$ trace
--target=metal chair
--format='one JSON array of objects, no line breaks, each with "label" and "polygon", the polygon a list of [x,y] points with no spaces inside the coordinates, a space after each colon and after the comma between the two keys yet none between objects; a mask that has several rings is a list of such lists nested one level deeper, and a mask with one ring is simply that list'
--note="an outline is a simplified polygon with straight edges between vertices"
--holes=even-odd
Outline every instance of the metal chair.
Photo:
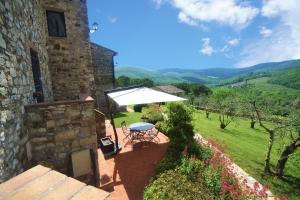
[{"label": "metal chair", "polygon": [[128,129],[125,121],[121,122],[121,125],[123,133],[125,136],[126,137],[122,140],[128,139],[127,138],[131,139],[131,135],[129,129]]},{"label": "metal chair", "polygon": [[150,142],[151,141],[155,140],[156,137],[159,141],[158,134],[159,134],[159,130],[158,130],[154,128],[153,129],[148,131],[147,134],[150,136],[148,141]]}]

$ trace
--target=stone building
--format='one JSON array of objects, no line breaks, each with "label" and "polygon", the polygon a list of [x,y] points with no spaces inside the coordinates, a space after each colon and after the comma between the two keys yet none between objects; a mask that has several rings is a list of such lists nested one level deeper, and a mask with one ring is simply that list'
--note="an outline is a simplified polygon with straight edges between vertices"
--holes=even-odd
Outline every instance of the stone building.
[{"label": "stone building", "polygon": [[106,112],[107,114],[108,110],[106,99],[104,93],[107,90],[114,88],[114,58],[117,54],[116,52],[100,45],[93,43],[91,43],[93,66],[94,70],[95,88],[95,93],[97,101],[97,105],[101,111]]},{"label": "stone building", "polygon": [[[89,35],[86,0],[24,0],[12,1],[0,0],[0,140],[0,183],[21,172],[29,165],[41,162],[47,162],[60,171],[67,173],[67,169],[70,162],[70,155],[74,152],[84,149],[90,149],[95,163],[97,156],[96,128],[94,116],[94,101],[79,99],[81,93],[81,97],[98,95],[104,80],[111,83],[105,83],[105,89],[113,86],[113,77],[103,79],[95,84],[95,74],[101,74],[97,67],[94,72]],[[115,53],[109,54],[104,49],[102,53],[112,58]],[[96,62],[109,62],[98,58]],[[107,69],[107,75],[114,72]],[[98,57],[96,52],[93,57]],[[113,68],[113,62],[109,64]]]}]

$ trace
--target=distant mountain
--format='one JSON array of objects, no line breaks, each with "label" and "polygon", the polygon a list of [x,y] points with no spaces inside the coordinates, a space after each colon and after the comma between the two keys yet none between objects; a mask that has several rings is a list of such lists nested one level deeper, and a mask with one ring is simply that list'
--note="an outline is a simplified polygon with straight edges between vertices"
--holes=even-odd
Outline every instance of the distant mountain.
[{"label": "distant mountain", "polygon": [[197,69],[190,69],[172,68],[156,70],[151,70],[143,68],[131,67],[118,67],[115,69],[116,73],[116,77],[122,76],[127,76],[133,78],[148,78],[158,83],[190,82],[213,84],[236,82],[246,77],[254,78],[266,76],[270,76],[275,73],[279,71],[284,71],[300,67],[300,60],[288,60],[290,61],[276,62],[264,63],[245,68],[219,68]]}]

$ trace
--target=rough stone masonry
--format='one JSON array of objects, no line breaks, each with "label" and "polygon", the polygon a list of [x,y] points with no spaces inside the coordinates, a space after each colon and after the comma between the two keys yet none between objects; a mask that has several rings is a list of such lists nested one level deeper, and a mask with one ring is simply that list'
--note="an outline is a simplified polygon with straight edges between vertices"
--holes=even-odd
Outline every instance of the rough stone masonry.
[{"label": "rough stone masonry", "polygon": [[[45,143],[49,146],[58,144],[55,142],[51,144],[53,138],[48,141],[49,137],[52,132],[47,129],[41,128],[42,131],[39,139],[33,138],[28,136],[28,129],[33,127],[27,127],[24,119],[28,119],[29,110],[25,111],[25,106],[36,104],[38,99],[35,96],[37,88],[36,81],[42,83],[38,86],[42,88],[42,95],[45,102],[49,102],[67,100],[77,100],[82,87],[87,94],[95,97],[95,88],[101,89],[102,80],[96,87],[94,79],[95,75],[94,70],[95,64],[93,65],[89,35],[86,0],[8,0],[0,0],[0,120],[0,183],[12,177],[21,172],[29,166],[28,151],[30,154],[30,149],[26,148],[31,145],[33,150],[39,146],[35,146],[38,142]],[[48,32],[49,24],[47,24],[47,11],[61,13],[64,18],[65,31],[66,33],[65,37],[56,37],[50,36]],[[54,165],[64,162],[65,157],[63,151],[54,153]],[[32,51],[36,52],[40,71],[35,73],[32,65]],[[47,115],[41,115],[41,120],[39,126],[53,126],[53,122],[46,120]],[[61,119],[56,121],[54,125],[59,130],[65,120]],[[104,80],[112,82],[110,83],[105,83],[105,88],[113,87],[113,77]],[[37,161],[39,157],[38,153],[32,153],[33,159]],[[76,131],[79,127],[72,125],[72,120],[68,122]],[[36,108],[36,112],[39,113],[43,106]],[[70,136],[67,131],[62,138]],[[69,105],[70,102],[60,105],[63,107]],[[77,140],[81,138],[80,134],[76,134]],[[94,135],[90,131],[86,134]],[[59,112],[55,108],[53,112]],[[89,141],[91,145],[95,141]],[[65,149],[68,154],[70,150]],[[47,159],[47,156],[40,159]]]}]

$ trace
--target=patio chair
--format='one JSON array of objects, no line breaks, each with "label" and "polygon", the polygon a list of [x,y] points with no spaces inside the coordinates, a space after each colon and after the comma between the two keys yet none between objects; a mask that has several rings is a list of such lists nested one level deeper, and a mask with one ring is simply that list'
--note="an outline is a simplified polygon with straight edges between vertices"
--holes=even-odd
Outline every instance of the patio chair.
[{"label": "patio chair", "polygon": [[121,124],[122,130],[125,136],[126,137],[122,140],[124,141],[126,139],[130,139],[128,140],[132,141],[132,136],[129,129],[128,129],[125,121],[121,122]]},{"label": "patio chair", "polygon": [[151,130],[146,133],[150,136],[148,141],[150,142],[151,141],[155,140],[156,137],[159,141],[158,134],[159,134],[159,130],[158,130],[154,128],[154,129]]}]

